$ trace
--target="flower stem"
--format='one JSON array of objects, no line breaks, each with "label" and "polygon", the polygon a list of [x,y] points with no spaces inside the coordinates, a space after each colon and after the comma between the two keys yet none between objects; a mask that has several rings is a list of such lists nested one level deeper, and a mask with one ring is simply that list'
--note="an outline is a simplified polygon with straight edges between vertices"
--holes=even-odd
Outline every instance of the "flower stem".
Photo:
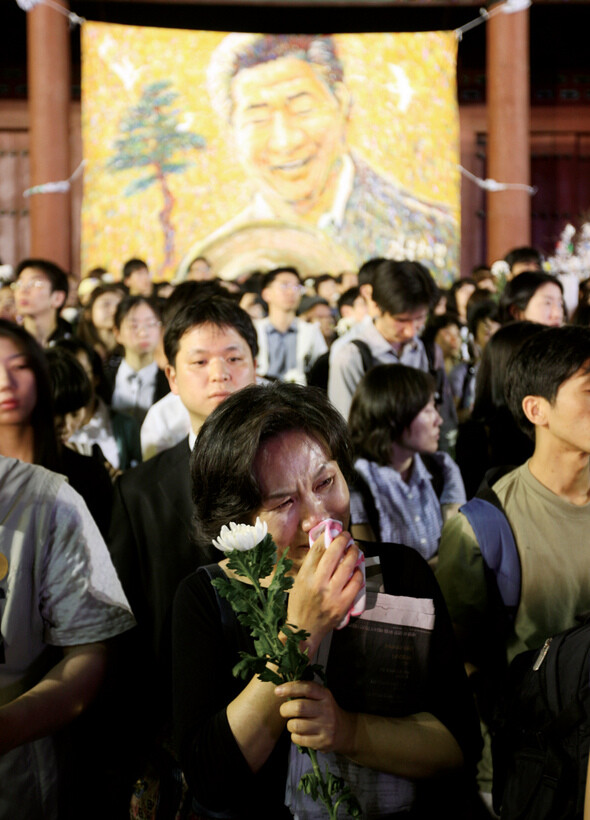
[{"label": "flower stem", "polygon": [[318,762],[316,750],[308,747],[306,750],[309,755],[319,788],[319,796],[321,801],[325,806],[327,808],[330,820],[337,820],[338,804],[335,807],[330,796]]}]

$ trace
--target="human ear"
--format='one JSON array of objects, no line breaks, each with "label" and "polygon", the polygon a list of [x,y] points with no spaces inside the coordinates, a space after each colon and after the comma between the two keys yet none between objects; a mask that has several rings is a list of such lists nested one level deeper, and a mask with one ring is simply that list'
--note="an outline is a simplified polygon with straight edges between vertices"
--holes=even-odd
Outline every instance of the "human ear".
[{"label": "human ear", "polygon": [[535,426],[546,426],[547,422],[547,400],[539,396],[531,396],[529,395],[524,398],[522,402],[522,409],[527,419]]},{"label": "human ear", "polygon": [[178,395],[178,390],[176,380],[176,373],[175,369],[171,364],[167,364],[165,368],[165,374],[168,380],[170,387],[171,392]]},{"label": "human ear", "polygon": [[56,309],[60,309],[65,303],[66,299],[66,295],[64,291],[57,290],[52,292],[50,298],[51,306]]}]

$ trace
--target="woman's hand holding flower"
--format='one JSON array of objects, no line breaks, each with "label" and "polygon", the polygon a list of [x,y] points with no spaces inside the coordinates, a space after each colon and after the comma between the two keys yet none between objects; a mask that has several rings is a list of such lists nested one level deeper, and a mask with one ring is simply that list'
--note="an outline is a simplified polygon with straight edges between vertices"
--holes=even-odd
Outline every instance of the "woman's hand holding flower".
[{"label": "woman's hand holding flower", "polygon": [[354,543],[349,546],[351,538],[350,533],[344,532],[335,538],[326,550],[324,543],[324,535],[320,536],[314,543],[301,566],[289,597],[287,621],[310,634],[306,642],[310,657],[314,656],[324,636],[338,625],[349,610],[364,582],[363,574],[356,566],[360,551]]},{"label": "woman's hand holding flower", "polygon": [[350,756],[354,750],[356,715],[340,708],[336,702],[329,689],[315,682],[309,681],[296,681],[283,684],[275,689],[276,697],[289,698],[280,705],[280,715],[287,720],[287,728],[294,743],[323,752],[336,752]]}]

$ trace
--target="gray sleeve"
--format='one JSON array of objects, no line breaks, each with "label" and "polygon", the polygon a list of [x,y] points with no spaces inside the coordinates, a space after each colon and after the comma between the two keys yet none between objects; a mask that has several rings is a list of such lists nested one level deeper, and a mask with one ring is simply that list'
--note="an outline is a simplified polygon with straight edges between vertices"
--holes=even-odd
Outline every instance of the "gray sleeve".
[{"label": "gray sleeve", "polygon": [[44,640],[51,645],[66,646],[97,642],[113,637],[133,627],[135,622],[105,543],[83,500],[68,484],[64,483],[58,492],[52,512],[44,555],[43,580],[40,598],[40,610],[45,626]]},{"label": "gray sleeve", "polygon": [[349,343],[338,348],[330,358],[328,389],[328,395],[333,405],[337,408],[344,418],[348,420],[351,402],[357,386],[364,374],[363,364],[361,354],[356,345]]}]

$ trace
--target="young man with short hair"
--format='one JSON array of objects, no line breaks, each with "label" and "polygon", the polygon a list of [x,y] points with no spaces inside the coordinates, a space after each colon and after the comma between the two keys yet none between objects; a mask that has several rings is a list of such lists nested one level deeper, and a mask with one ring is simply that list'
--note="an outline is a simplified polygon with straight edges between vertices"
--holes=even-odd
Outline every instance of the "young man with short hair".
[{"label": "young man with short hair", "polygon": [[289,267],[281,267],[268,272],[264,277],[261,295],[268,306],[268,317],[255,321],[259,350],[257,373],[262,376],[305,384],[307,374],[317,358],[329,350],[318,326],[304,321],[295,316],[304,290],[297,269]]},{"label": "young man with short hair", "polygon": [[13,285],[17,314],[22,317],[25,329],[45,348],[52,341],[71,336],[73,332],[72,326],[59,315],[67,299],[69,288],[67,275],[59,266],[50,261],[42,259],[25,259],[16,267],[16,280]]},{"label": "young man with short hair", "polygon": [[[590,403],[590,329],[574,326],[548,329],[527,340],[509,363],[506,378],[506,396],[510,408],[520,427],[536,441],[533,456],[523,465],[503,476],[492,487],[502,504],[516,542],[522,574],[520,602],[506,645],[508,659],[523,650],[541,645],[547,637],[572,626],[577,615],[590,609]],[[463,514],[445,526],[440,547],[438,576],[454,621],[470,631],[476,629],[487,600],[483,560],[474,532]]]},{"label": "young man with short hair", "polygon": [[[375,363],[400,363],[428,371],[429,364],[425,348],[419,338],[437,291],[434,281],[428,270],[418,262],[381,260],[376,263],[371,282],[372,298],[378,309],[378,316],[371,322],[363,323],[353,335],[368,346]],[[365,370],[361,353],[356,345],[352,342],[336,346],[330,357],[330,367],[328,393],[331,400],[344,417],[348,418],[352,397]]]},{"label": "young man with short hair", "polygon": [[[467,508],[445,524],[440,544],[437,577],[468,664],[482,671],[489,681],[501,675],[504,664],[521,651],[541,647],[547,638],[575,625],[577,616],[590,611],[590,390],[590,329],[578,325],[546,329],[527,340],[513,357],[507,368],[505,392],[508,404],[522,430],[535,439],[534,455],[524,464],[492,482],[492,489],[501,504],[515,543],[516,557],[510,539],[501,538],[504,517],[499,513],[479,526]],[[497,557],[486,562],[484,536],[501,545]],[[482,529],[479,541],[473,527]]]},{"label": "young man with short hair", "polygon": [[150,651],[158,658],[169,651],[167,620],[176,588],[180,580],[200,565],[213,560],[213,551],[201,557],[195,550],[190,537],[192,513],[189,466],[190,453],[200,427],[208,416],[228,395],[255,381],[256,334],[250,317],[232,301],[226,298],[215,297],[184,305],[174,314],[165,330],[164,347],[169,362],[166,371],[172,392],[179,395],[190,416],[191,433],[175,446],[158,454],[143,464],[123,474],[115,484],[111,531],[108,543],[116,567]]}]

